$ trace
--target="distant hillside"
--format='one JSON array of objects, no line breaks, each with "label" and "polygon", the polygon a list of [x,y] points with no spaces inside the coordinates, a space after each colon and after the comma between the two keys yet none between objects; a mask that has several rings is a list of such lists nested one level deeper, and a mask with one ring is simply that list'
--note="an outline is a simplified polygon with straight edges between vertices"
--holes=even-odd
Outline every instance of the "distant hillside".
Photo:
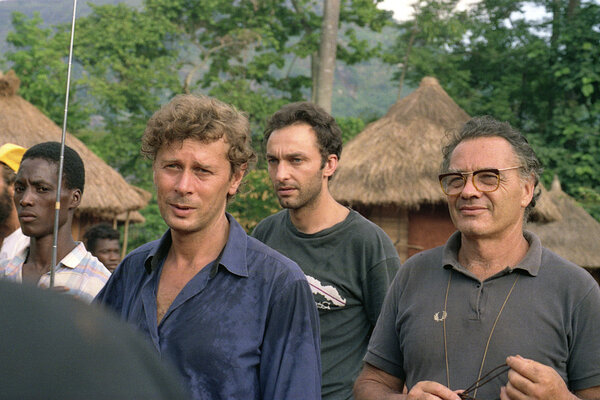
[{"label": "distant hillside", "polygon": [[[382,63],[379,59],[352,66],[348,66],[338,63],[335,80],[333,106],[333,114],[337,116],[354,116],[366,119],[372,119],[383,115],[395,101],[397,96],[397,83],[390,80],[396,67]],[[10,21],[12,12],[17,11],[29,16],[33,16],[34,12],[38,12],[47,26],[71,22],[73,0],[2,0],[0,4],[0,53],[6,51],[8,46],[5,40],[7,34],[12,28]],[[136,7],[140,6],[143,0],[78,0],[77,18],[91,13],[88,3],[99,5],[123,3]],[[366,35],[369,41],[382,42],[393,39],[389,31],[379,34],[370,32]],[[308,68],[308,63],[304,66],[300,65],[299,68]]]},{"label": "distant hillside", "polygon": [[[29,16],[33,16],[34,12],[38,12],[47,26],[70,22],[72,18],[73,0],[2,0],[0,3],[0,51],[4,52],[6,49],[6,35],[12,29],[11,20],[11,15],[15,10]],[[125,3],[134,6],[140,6],[143,0],[78,0],[77,5],[77,17],[84,16],[90,13],[91,9],[89,3],[97,5]]]}]

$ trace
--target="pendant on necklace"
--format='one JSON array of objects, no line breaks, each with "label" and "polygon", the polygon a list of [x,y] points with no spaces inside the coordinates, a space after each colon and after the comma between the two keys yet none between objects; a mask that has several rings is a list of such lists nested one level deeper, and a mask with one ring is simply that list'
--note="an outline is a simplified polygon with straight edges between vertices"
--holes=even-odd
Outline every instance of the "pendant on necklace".
[{"label": "pendant on necklace", "polygon": [[447,312],[445,311],[439,311],[441,312],[436,312],[433,317],[435,322],[440,322],[445,320],[447,316]]}]

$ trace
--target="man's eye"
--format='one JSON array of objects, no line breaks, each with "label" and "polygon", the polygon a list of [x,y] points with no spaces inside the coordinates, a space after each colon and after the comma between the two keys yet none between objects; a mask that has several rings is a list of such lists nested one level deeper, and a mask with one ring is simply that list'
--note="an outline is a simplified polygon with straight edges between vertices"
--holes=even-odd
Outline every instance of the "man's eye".
[{"label": "man's eye", "polygon": [[485,172],[477,174],[477,178],[479,182],[481,182],[485,184],[496,184],[499,177],[495,174],[490,172]]},{"label": "man's eye", "polygon": [[454,177],[449,177],[447,182],[449,187],[461,187],[464,183],[464,181],[462,177],[458,176],[452,176]]}]

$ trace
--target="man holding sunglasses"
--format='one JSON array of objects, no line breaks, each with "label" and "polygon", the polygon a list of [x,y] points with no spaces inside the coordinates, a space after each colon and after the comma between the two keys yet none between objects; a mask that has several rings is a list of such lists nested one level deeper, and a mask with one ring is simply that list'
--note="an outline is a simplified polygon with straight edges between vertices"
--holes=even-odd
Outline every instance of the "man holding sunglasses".
[{"label": "man holding sunglasses", "polygon": [[[439,177],[441,188],[447,196],[450,214],[457,230],[444,246],[417,254],[405,263],[391,286],[369,345],[364,368],[355,385],[355,399],[493,399],[510,400],[533,399],[600,399],[600,288],[586,271],[542,247],[539,238],[524,229],[524,224],[540,193],[536,190],[541,169],[538,159],[526,139],[508,124],[485,117],[471,119],[443,150],[442,173]],[[409,394],[401,394],[405,384]]]}]

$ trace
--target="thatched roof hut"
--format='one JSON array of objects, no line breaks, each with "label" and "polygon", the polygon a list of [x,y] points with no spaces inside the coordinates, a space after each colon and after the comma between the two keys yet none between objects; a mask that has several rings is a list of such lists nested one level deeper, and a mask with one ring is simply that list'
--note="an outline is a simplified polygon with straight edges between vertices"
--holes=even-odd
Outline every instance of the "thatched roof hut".
[{"label": "thatched roof hut", "polygon": [[[464,123],[470,119],[469,115],[456,104],[433,77],[425,77],[417,90],[394,104],[382,118],[370,124],[344,147],[337,172],[330,184],[330,190],[336,199],[355,208],[384,229],[395,243],[401,258],[405,258],[421,250],[443,244],[454,229],[447,210],[445,194],[441,191],[437,177],[442,159],[441,148],[449,131],[460,129]],[[558,210],[542,197],[534,218],[541,220],[552,220],[558,217]]]},{"label": "thatched roof hut", "polygon": [[344,147],[339,167],[329,187],[336,199],[351,204],[378,205],[399,205],[418,208],[425,203],[435,204],[445,201],[445,195],[441,192],[437,178],[438,171],[441,160],[441,143],[449,129],[458,129],[470,118],[448,95],[441,87],[436,78],[426,77],[422,81],[418,89],[409,95],[395,103],[382,118],[370,124]]},{"label": "thatched roof hut", "polygon": [[[85,164],[86,183],[82,202],[76,213],[82,223],[74,227],[74,234],[79,237],[86,225],[104,220],[112,221],[120,214],[136,211],[144,207],[148,204],[150,194],[142,189],[130,186],[120,174],[92,152],[79,140],[67,132],[66,139],[66,144],[78,152]],[[4,75],[0,71],[0,143],[10,142],[26,147],[45,141],[61,141],[62,129],[31,104],[18,95],[20,82],[13,70]]]},{"label": "thatched roof hut", "polygon": [[572,198],[562,191],[558,177],[555,177],[547,196],[558,206],[562,218],[549,223],[532,223],[527,225],[526,229],[531,230],[539,236],[543,245],[563,257],[581,266],[596,270],[600,278],[600,223],[590,215]]}]

